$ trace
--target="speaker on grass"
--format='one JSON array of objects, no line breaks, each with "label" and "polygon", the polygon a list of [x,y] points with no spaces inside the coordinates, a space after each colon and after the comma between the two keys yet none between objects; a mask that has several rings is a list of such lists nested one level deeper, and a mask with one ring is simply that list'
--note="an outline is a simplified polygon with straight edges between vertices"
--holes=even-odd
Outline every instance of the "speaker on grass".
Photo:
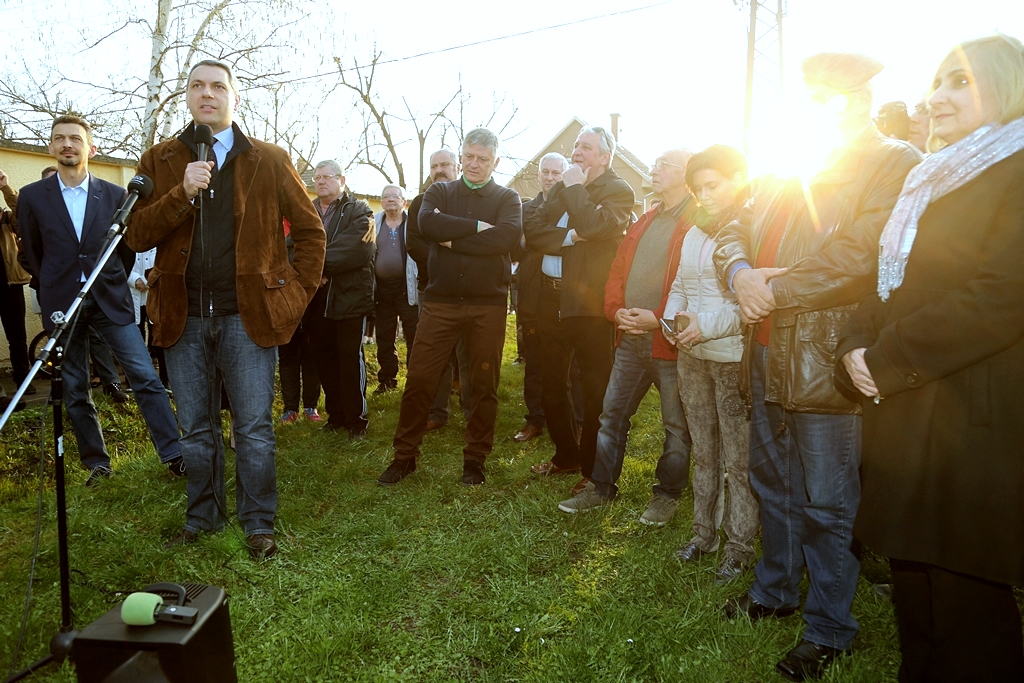
[{"label": "speaker on grass", "polygon": [[79,683],[237,683],[231,626],[226,594],[222,589],[198,584],[156,584],[129,596],[123,604],[111,610],[78,633],[72,646],[71,657],[75,664]]}]

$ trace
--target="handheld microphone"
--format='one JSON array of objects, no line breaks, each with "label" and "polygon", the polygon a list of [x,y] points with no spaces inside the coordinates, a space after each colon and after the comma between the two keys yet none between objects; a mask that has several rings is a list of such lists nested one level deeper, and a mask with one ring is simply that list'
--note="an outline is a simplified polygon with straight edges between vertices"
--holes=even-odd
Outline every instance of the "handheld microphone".
[{"label": "handheld microphone", "polygon": [[[209,150],[214,144],[214,140],[211,127],[206,124],[200,124],[195,127],[193,139],[197,146],[197,155],[199,161],[206,162]],[[198,207],[199,198],[202,194],[201,190],[199,194],[192,202]]]},{"label": "handheld microphone", "polygon": [[198,615],[198,609],[179,605],[165,605],[161,596],[154,593],[139,592],[130,594],[125,600],[121,608],[121,617],[125,624],[133,626],[146,626],[154,624],[158,621],[182,625],[193,625]]},{"label": "handheld microphone", "polygon": [[211,127],[205,124],[198,124],[195,128],[193,139],[197,146],[198,156],[198,160],[203,162],[207,161],[208,152],[210,147],[214,146],[214,140]]}]

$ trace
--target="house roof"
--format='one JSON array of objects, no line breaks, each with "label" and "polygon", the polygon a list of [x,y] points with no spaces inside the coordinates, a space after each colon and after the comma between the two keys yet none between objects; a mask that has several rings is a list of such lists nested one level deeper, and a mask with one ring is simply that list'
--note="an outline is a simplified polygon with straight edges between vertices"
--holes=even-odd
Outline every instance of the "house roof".
[{"label": "house roof", "polygon": [[[29,153],[50,157],[51,155],[47,146],[45,145],[26,143],[7,140],[0,140],[0,148]],[[138,166],[138,160],[134,159],[127,159],[98,154],[92,160],[109,164],[134,168]]]}]

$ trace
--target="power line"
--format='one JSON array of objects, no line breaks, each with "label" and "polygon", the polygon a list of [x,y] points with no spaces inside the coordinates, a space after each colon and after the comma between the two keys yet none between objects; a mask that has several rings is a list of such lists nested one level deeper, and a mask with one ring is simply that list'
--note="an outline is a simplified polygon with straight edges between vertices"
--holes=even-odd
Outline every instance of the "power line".
[{"label": "power line", "polygon": [[[528,30],[506,35],[438,49],[375,62],[375,66],[379,66],[407,61],[419,58],[477,46],[524,36],[608,18],[647,10],[674,3],[677,0],[665,0],[657,3],[640,7],[622,10],[548,26]],[[290,83],[325,77],[338,73],[338,71],[331,71],[312,75],[297,77],[288,81]],[[357,71],[359,67],[352,67],[339,70],[343,72]]]}]

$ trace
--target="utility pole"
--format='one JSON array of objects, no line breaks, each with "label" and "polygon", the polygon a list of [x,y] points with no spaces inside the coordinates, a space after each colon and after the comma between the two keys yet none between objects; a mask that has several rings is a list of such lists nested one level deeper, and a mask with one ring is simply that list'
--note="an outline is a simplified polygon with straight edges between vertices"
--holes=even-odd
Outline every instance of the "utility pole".
[{"label": "utility pole", "polygon": [[747,37],[747,64],[744,121],[744,151],[750,153],[750,131],[756,100],[760,108],[773,104],[781,103],[783,86],[783,52],[782,29],[785,12],[784,0],[733,0],[742,9],[749,9],[749,21]]}]

